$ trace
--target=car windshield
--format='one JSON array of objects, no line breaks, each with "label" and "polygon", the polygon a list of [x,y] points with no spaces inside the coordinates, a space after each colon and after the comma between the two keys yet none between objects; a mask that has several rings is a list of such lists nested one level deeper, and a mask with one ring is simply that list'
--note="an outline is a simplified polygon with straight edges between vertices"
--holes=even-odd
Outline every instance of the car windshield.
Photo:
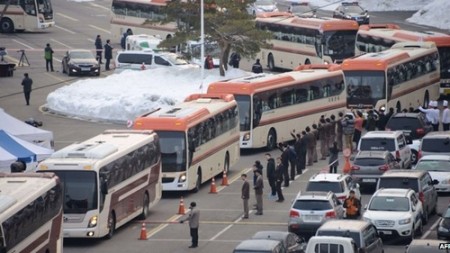
[{"label": "car windshield", "polygon": [[186,170],[186,159],[187,161],[186,148],[185,133],[181,131],[156,131],[160,139],[160,145],[162,164],[162,172],[181,172]]},{"label": "car windshield", "polygon": [[408,198],[404,197],[394,197],[376,196],[378,197],[373,197],[371,201],[369,206],[369,210],[374,211],[393,211],[402,212],[409,211],[410,209],[410,204]]},{"label": "car windshield", "polygon": [[95,58],[91,52],[85,51],[87,52],[72,52],[70,53],[70,57],[74,59],[95,59]]},{"label": "car windshield", "polygon": [[381,177],[378,182],[379,182],[378,189],[381,188],[394,188],[411,189],[417,192],[418,192],[418,181],[416,178],[396,177]]},{"label": "car windshield", "polygon": [[364,138],[360,140],[361,144],[359,150],[364,151],[391,151],[389,152],[395,151],[395,141],[394,139],[382,138]]},{"label": "car windshield", "polygon": [[422,151],[427,152],[447,153],[450,153],[450,138],[425,138],[422,140],[421,149]]},{"label": "car windshield", "polygon": [[354,165],[363,166],[378,166],[383,165],[386,163],[385,159],[381,158],[355,158],[354,163]]},{"label": "car windshield", "polygon": [[374,107],[379,100],[386,98],[386,92],[385,73],[382,71],[369,71],[357,70],[355,71],[345,71],[345,77],[347,85],[347,105],[352,108],[365,106],[366,107]]},{"label": "car windshield", "polygon": [[450,78],[450,47],[446,46],[442,46],[444,47],[438,47],[439,54],[440,60],[440,65],[441,79],[448,78]]},{"label": "car windshield", "polygon": [[165,55],[168,61],[169,61],[175,65],[187,65],[188,63],[187,61],[180,56],[175,54],[169,54]]},{"label": "car windshield", "polygon": [[417,164],[415,168],[416,170],[431,171],[435,171],[450,172],[450,161],[446,160],[420,160]]},{"label": "car windshield", "polygon": [[360,238],[360,234],[359,232],[341,231],[343,230],[338,231],[330,230],[331,231],[323,230],[319,230],[317,233],[318,236],[331,236],[348,237],[352,238],[358,247],[358,248],[362,246],[360,244],[361,240]]},{"label": "car windshield", "polygon": [[250,96],[246,95],[234,95],[236,101],[237,101],[239,112],[240,127],[240,131],[249,131],[251,127],[251,116],[250,105],[251,107],[250,100]]},{"label": "car windshield", "polygon": [[354,13],[363,14],[365,11],[360,6],[356,5],[349,5],[351,6],[346,6],[344,7],[345,13]]},{"label": "car windshield", "polygon": [[315,191],[326,192],[330,191],[336,193],[342,193],[344,190],[342,185],[341,182],[340,182],[320,181],[318,182],[309,182],[306,188],[306,191]]},{"label": "car windshield", "polygon": [[294,203],[293,207],[294,209],[301,210],[314,210],[316,211],[333,209],[329,201],[327,200],[298,200]]}]

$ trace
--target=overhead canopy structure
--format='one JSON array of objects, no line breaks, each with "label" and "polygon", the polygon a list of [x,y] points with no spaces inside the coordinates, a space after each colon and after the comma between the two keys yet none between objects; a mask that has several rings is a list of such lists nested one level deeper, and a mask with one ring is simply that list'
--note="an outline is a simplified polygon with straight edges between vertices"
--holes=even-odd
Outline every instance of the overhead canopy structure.
[{"label": "overhead canopy structure", "polygon": [[11,163],[17,161],[21,161],[28,165],[36,164],[37,162],[45,159],[49,157],[54,151],[50,149],[39,146],[16,137],[8,133],[3,130],[0,130],[0,171],[4,171],[9,172]]},{"label": "overhead canopy structure", "polygon": [[34,127],[8,114],[0,107],[0,130],[3,130],[11,134],[24,140],[46,148],[53,149],[53,132],[45,130]]}]

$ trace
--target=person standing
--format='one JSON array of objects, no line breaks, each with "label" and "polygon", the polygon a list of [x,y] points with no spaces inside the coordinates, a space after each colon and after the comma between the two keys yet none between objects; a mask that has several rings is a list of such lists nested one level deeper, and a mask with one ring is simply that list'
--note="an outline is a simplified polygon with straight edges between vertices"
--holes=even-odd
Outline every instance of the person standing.
[{"label": "person standing", "polygon": [[361,137],[363,129],[364,120],[363,115],[361,111],[357,111],[356,114],[356,116],[354,122],[354,128],[353,141],[356,143],[356,147],[357,146]]},{"label": "person standing", "polygon": [[350,192],[349,197],[346,198],[344,202],[343,206],[346,210],[346,219],[358,219],[360,215],[360,212],[361,204],[360,200],[355,197],[355,192],[354,190],[350,190]]},{"label": "person standing", "polygon": [[449,125],[450,127],[450,111],[448,107],[448,101],[444,100],[443,103],[444,111],[443,109],[442,119],[443,131],[447,131],[450,130]]},{"label": "person standing", "polygon": [[[432,126],[434,119],[434,111],[432,107],[433,107],[433,102],[435,101],[430,101],[427,109],[425,109],[420,105],[420,101],[418,101],[419,105],[418,110],[425,114],[426,119],[427,123],[431,124]],[[434,127],[433,125],[433,129],[434,131]]]},{"label": "person standing", "polygon": [[354,123],[354,117],[353,113],[350,112],[346,114],[341,122],[343,128],[343,132],[345,144],[345,148],[346,148],[350,149],[351,153],[353,150],[353,135],[355,130]]},{"label": "person standing", "polygon": [[105,49],[104,55],[105,61],[106,59],[105,66],[105,70],[108,71],[110,70],[110,61],[112,58],[112,52],[113,48],[110,44],[110,39],[107,39],[106,44],[104,46],[104,51]]},{"label": "person standing", "polygon": [[432,122],[433,130],[435,131],[439,131],[439,125],[441,121],[440,116],[440,110],[438,108],[438,101],[433,101],[433,118]]},{"label": "person standing", "polygon": [[198,246],[198,236],[199,220],[200,212],[196,208],[196,202],[191,202],[189,207],[190,211],[188,216],[184,219],[180,220],[180,223],[184,223],[185,221],[189,221],[190,233],[192,244],[188,247],[191,248],[197,248]]},{"label": "person standing", "polygon": [[316,163],[318,162],[318,158],[317,145],[319,138],[319,133],[317,124],[313,124],[312,127],[313,128],[312,132],[314,136],[313,141],[314,147],[313,152],[313,162]]},{"label": "person standing", "polygon": [[256,182],[254,186],[255,195],[256,199],[256,207],[257,213],[256,211],[255,215],[263,215],[263,187],[264,189],[263,182],[262,173],[260,170],[256,170],[257,177]]},{"label": "person standing", "polygon": [[282,170],[284,179],[284,187],[289,187],[289,179],[290,181],[289,174],[289,152],[290,152],[287,144],[285,144],[279,143],[279,148],[282,152],[281,157],[281,161],[283,166]]},{"label": "person standing", "polygon": [[29,107],[30,96],[32,89],[33,80],[30,78],[28,73],[24,73],[24,78],[22,81],[23,91],[25,98],[27,107],[28,105]]},{"label": "person standing", "polygon": [[53,54],[54,52],[49,43],[47,43],[45,48],[44,51],[44,57],[46,61],[46,69],[48,73],[49,71],[49,65],[50,67],[51,72],[54,72],[53,63]]},{"label": "person standing", "polygon": [[253,64],[252,68],[252,72],[257,74],[262,73],[263,73],[263,68],[260,62],[260,59],[257,59],[255,63]]},{"label": "person standing", "polygon": [[205,59],[204,66],[205,69],[213,69],[214,67],[214,65],[212,57],[209,55],[207,55]]},{"label": "person standing", "polygon": [[338,114],[339,118],[336,124],[336,134],[337,132],[336,139],[338,148],[341,152],[343,149],[343,127],[341,123],[343,119],[344,115],[343,112],[339,112]]},{"label": "person standing", "polygon": [[320,152],[321,156],[320,160],[326,160],[326,158],[328,150],[326,138],[327,133],[327,126],[325,121],[325,117],[324,119],[323,115],[318,126],[318,133],[320,144]]},{"label": "person standing", "polygon": [[266,153],[265,155],[267,160],[267,176],[268,182],[271,188],[271,196],[275,196],[276,194],[276,183],[275,166],[275,162],[270,153]]},{"label": "person standing", "polygon": [[276,191],[278,198],[279,199],[275,201],[278,202],[282,202],[284,201],[284,197],[282,191],[281,185],[283,181],[283,171],[282,173],[283,165],[281,159],[281,157],[277,157],[277,165],[275,170],[276,180]]},{"label": "person standing", "polygon": [[234,68],[239,68],[239,64],[240,60],[241,59],[239,54],[235,52],[233,52],[230,57],[230,62],[229,62],[233,67]]},{"label": "person standing", "polygon": [[101,37],[100,35],[97,35],[95,42],[96,54],[97,62],[98,60],[99,64],[103,64],[102,59],[103,46],[102,42]]},{"label": "person standing", "polygon": [[314,151],[315,146],[314,143],[315,142],[314,137],[315,139],[313,132],[312,134],[311,130],[309,126],[305,128],[305,130],[307,134],[307,154],[308,160],[307,164],[308,166],[312,166],[313,165]]},{"label": "person standing", "polygon": [[298,174],[302,174],[301,162],[302,157],[301,156],[302,148],[302,144],[301,135],[299,134],[295,134],[295,130],[294,129],[291,133],[291,136],[295,139],[294,148],[296,155],[296,173]]},{"label": "person standing", "polygon": [[250,218],[249,217],[249,205],[248,205],[250,194],[250,186],[248,181],[247,180],[247,175],[245,174],[241,174],[241,178],[243,181],[243,183],[241,191],[241,197],[243,201],[244,216],[241,218],[246,219]]},{"label": "person standing", "polygon": [[336,118],[334,114],[333,113],[330,117],[330,122],[329,122],[331,126],[330,127],[330,134],[329,143],[329,147],[332,147],[334,142],[336,141]]},{"label": "person standing", "polygon": [[256,171],[259,170],[260,170],[261,176],[262,174],[263,167],[259,160],[256,160],[253,166],[253,182],[254,186],[256,184],[257,176]]},{"label": "person standing", "polygon": [[300,157],[301,159],[300,164],[300,168],[301,174],[306,167],[306,159],[308,144],[308,140],[306,131],[302,131],[301,138],[301,153]]},{"label": "person standing", "polygon": [[338,159],[338,155],[339,151],[337,147],[337,142],[334,142],[331,148],[329,148],[330,157],[329,158],[329,173],[337,173],[337,168],[339,164]]}]

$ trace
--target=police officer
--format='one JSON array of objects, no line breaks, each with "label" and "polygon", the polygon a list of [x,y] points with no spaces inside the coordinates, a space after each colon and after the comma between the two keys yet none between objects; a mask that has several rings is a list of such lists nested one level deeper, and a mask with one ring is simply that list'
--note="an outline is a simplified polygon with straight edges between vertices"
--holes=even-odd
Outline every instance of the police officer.
[{"label": "police officer", "polygon": [[319,133],[317,124],[313,124],[312,126],[313,128],[312,132],[314,135],[314,141],[313,139],[314,147],[314,153],[313,158],[314,162],[318,162],[317,145],[317,140],[319,140]]}]

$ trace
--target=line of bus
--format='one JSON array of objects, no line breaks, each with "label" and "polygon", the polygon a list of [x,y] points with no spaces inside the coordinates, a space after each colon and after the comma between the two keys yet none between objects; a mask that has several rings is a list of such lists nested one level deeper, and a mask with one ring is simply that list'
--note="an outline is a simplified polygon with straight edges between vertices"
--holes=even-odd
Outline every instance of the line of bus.
[{"label": "line of bus", "polygon": [[307,64],[315,64],[340,62],[344,59],[354,56],[355,40],[356,34],[358,30],[358,25],[357,21],[326,18],[301,18],[285,13],[263,13],[256,18],[256,25],[259,29],[271,31],[274,37],[268,42],[273,46],[270,48],[262,48],[259,56],[261,63],[266,65],[272,70],[278,68],[289,69],[291,70],[300,65]]},{"label": "line of bus", "polygon": [[207,93],[212,95],[217,94],[233,94],[238,104],[240,117],[240,147],[244,149],[266,147],[270,149],[275,148],[278,142],[292,141],[291,133],[293,129],[304,129],[320,119],[321,115],[336,115],[345,108],[346,98],[344,76],[339,65],[331,64],[324,65],[302,65],[298,70],[275,75],[262,74],[225,81],[216,82],[209,85]]},{"label": "line of bus", "polygon": [[144,219],[149,215],[149,210],[160,200],[162,192],[161,181],[161,167],[158,136],[152,131],[114,130],[107,130],[101,134],[78,144],[73,144],[56,152],[49,158],[40,163],[38,167],[38,172],[54,172],[62,180],[64,195],[64,213],[63,234],[65,238],[95,238],[102,237],[111,238],[117,228],[137,217]]},{"label": "line of bus", "polygon": [[382,51],[391,48],[395,43],[402,42],[412,41],[421,42],[434,42],[438,48],[440,60],[440,93],[444,95],[450,95],[450,35],[432,31],[410,31],[401,29],[398,25],[392,24],[373,24],[371,25],[364,25],[360,26],[356,39],[356,49],[355,54],[358,55],[365,53],[376,52]]},{"label": "line of bus", "polygon": [[135,34],[145,34],[159,36],[163,39],[165,39],[174,35],[177,29],[177,26],[175,22],[163,23],[159,22],[166,16],[164,9],[169,0],[113,0],[112,2],[110,23],[111,35],[113,39],[119,42],[123,34],[129,29]]},{"label": "line of bus", "polygon": [[40,30],[55,26],[53,11],[51,0],[0,0],[0,32],[5,33],[11,33],[17,31],[40,31]]},{"label": "line of bus", "polygon": [[374,53],[368,53],[355,58],[345,60],[342,65],[347,85],[347,108],[364,108],[369,109],[373,108],[378,109],[382,107],[389,108],[394,108],[398,111],[412,107],[416,108],[419,105],[428,105],[428,101],[438,99],[439,95],[440,70],[438,50],[434,42],[402,42],[393,45],[391,49]]},{"label": "line of bus", "polygon": [[0,173],[0,252],[4,253],[23,252],[28,252],[47,253],[52,252],[61,253],[63,246],[62,228],[63,218],[63,190],[62,185],[58,177],[52,173]]},{"label": "line of bus", "polygon": [[133,124],[134,129],[152,129],[159,135],[161,146],[163,191],[182,191],[191,190],[198,191],[201,184],[211,179],[222,172],[226,172],[240,159],[239,138],[239,117],[237,104],[232,95],[222,95],[192,94],[183,102],[165,109],[158,109],[136,118]]}]

